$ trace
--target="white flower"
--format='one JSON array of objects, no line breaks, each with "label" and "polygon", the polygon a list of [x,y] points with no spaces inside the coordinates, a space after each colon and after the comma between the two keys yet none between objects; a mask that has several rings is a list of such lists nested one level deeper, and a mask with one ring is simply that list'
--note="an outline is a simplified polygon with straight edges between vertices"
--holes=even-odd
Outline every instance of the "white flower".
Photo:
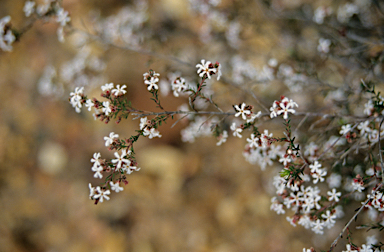
[{"label": "white flower", "polygon": [[331,45],[331,41],[328,39],[320,38],[319,40],[319,44],[317,48],[318,52],[327,54],[329,51],[329,46]]},{"label": "white flower", "polygon": [[285,214],[284,206],[285,205],[281,204],[275,202],[271,205],[270,209],[274,211],[278,214]]},{"label": "white flower", "polygon": [[[7,16],[0,19],[0,48],[4,51],[12,51],[12,45],[11,45],[15,40],[16,39],[11,30],[6,27],[9,22],[10,22],[11,18],[10,16]],[[5,32],[6,30],[6,34]]]},{"label": "white flower", "polygon": [[210,67],[212,63],[209,61],[205,62],[205,61],[203,58],[201,61],[201,64],[197,64],[196,67],[197,69],[198,67],[197,74],[201,77],[203,78],[205,76],[209,79],[211,79],[211,74],[217,73],[215,72],[218,71],[214,68],[210,68]]},{"label": "white flower", "polygon": [[236,124],[237,123],[233,122],[230,128],[233,132],[234,130],[233,135],[234,136],[241,138],[242,138],[241,132],[244,131],[240,128],[238,128],[237,129]]},{"label": "white flower", "polygon": [[91,183],[89,183],[90,194],[89,195],[89,199],[93,199],[92,198],[95,194],[95,187],[92,187]]},{"label": "white flower", "polygon": [[270,109],[271,112],[270,117],[271,118],[277,117],[278,106],[276,101],[275,101]]},{"label": "white flower", "polygon": [[284,166],[288,165],[286,164],[292,161],[291,160],[289,156],[287,155],[285,155],[279,159],[279,162],[283,163]]},{"label": "white flower", "polygon": [[68,12],[66,10],[65,12],[63,8],[61,8],[56,12],[57,16],[56,20],[61,26],[65,26],[69,21],[70,23],[71,18],[68,16]]},{"label": "white flower", "polygon": [[248,138],[246,139],[249,144],[250,142],[250,146],[251,148],[253,147],[257,148],[259,144],[259,138],[255,137],[255,136],[252,132],[251,137],[252,138]]},{"label": "white flower", "polygon": [[354,250],[352,249],[350,244],[347,244],[346,246],[347,250],[345,251],[342,252],[358,252],[358,250]]},{"label": "white flower", "polygon": [[188,88],[185,82],[185,79],[181,77],[177,77],[175,81],[171,83],[172,88],[173,92],[173,94],[175,97],[179,97],[179,92],[181,92],[187,89]]},{"label": "white flower", "polygon": [[157,137],[161,138],[162,136],[158,130],[154,128],[149,129],[147,128],[146,128],[143,133],[144,136],[148,136],[149,139],[151,139],[155,137]]},{"label": "white flower", "polygon": [[271,159],[275,159],[279,156],[283,156],[285,154],[283,153],[282,153],[280,149],[281,149],[281,145],[276,145],[272,144],[270,147],[270,151],[269,149],[268,154]]},{"label": "white flower", "polygon": [[81,112],[82,102],[83,92],[84,88],[82,87],[76,87],[75,90],[75,92],[71,92],[70,95],[70,101],[71,105],[75,108],[77,113],[79,113]]},{"label": "white flower", "polygon": [[323,234],[324,222],[320,221],[318,218],[315,222],[312,222],[312,231],[313,231],[318,234]]},{"label": "white flower", "polygon": [[11,30],[8,30],[6,34],[3,37],[4,41],[5,41],[9,44],[7,45],[11,45],[14,42],[16,38],[12,32]]},{"label": "white flower", "polygon": [[361,252],[373,252],[373,248],[372,250],[370,243],[368,246],[364,244],[362,244],[360,251]]},{"label": "white flower", "polygon": [[110,146],[114,141],[114,139],[119,137],[119,135],[114,133],[115,132],[111,132],[109,135],[109,137],[105,136],[107,137],[104,137],[104,139],[106,142],[105,141],[105,146]]},{"label": "white flower", "polygon": [[[308,229],[310,228],[312,223],[309,216],[307,215],[303,215],[298,222],[298,224],[302,225],[304,228]],[[306,252],[308,251],[311,252],[310,250],[306,250]]]},{"label": "white flower", "polygon": [[65,41],[64,32],[64,28],[63,26],[59,26],[57,30],[57,34],[59,42],[64,43]]},{"label": "white flower", "polygon": [[358,14],[359,13],[359,9],[357,5],[350,3],[346,3],[346,4],[339,7],[337,13],[337,18],[339,22],[344,23],[348,22],[349,18],[353,16],[354,14]]},{"label": "white flower", "polygon": [[273,58],[271,58],[269,59],[267,64],[271,67],[275,67],[279,64],[278,63],[277,59]]},{"label": "white flower", "polygon": [[94,105],[94,104],[91,99],[90,99],[86,100],[85,106],[88,108],[88,111],[92,111],[91,110]]},{"label": "white flower", "polygon": [[319,171],[322,165],[317,161],[316,160],[313,164],[309,165],[310,170],[311,168],[311,173],[315,173]]},{"label": "white flower", "polygon": [[49,1],[45,1],[45,4],[41,4],[37,6],[36,11],[39,16],[41,16],[45,15],[48,11],[50,7],[50,3],[51,5],[50,1],[48,2]]},{"label": "white flower", "polygon": [[366,132],[367,133],[371,132],[371,129],[369,127],[370,121],[363,121],[365,122],[361,122],[357,127],[360,131],[361,136],[364,136]]},{"label": "white flower", "polygon": [[112,163],[116,164],[117,162],[116,168],[119,169],[123,166],[121,165],[124,164],[130,165],[131,161],[129,159],[123,158],[127,156],[127,154],[130,154],[130,151],[127,153],[126,149],[123,149],[121,155],[118,154],[118,152],[115,152],[114,155],[116,158],[117,159],[111,159]]},{"label": "white flower", "polygon": [[326,15],[325,8],[322,6],[321,6],[317,8],[314,13],[313,20],[315,22],[319,24],[322,24]]},{"label": "white flower", "polygon": [[94,152],[93,157],[91,160],[92,163],[94,163],[94,166],[100,166],[101,164],[101,154],[99,153],[95,153]]},{"label": "white flower", "polygon": [[104,199],[108,200],[110,199],[108,195],[110,194],[110,190],[101,189],[101,187],[99,186],[97,186],[95,191],[96,191],[97,195],[96,193],[93,197],[95,199],[99,199],[100,202],[103,202]]},{"label": "white flower", "polygon": [[355,190],[359,192],[361,192],[366,188],[361,184],[359,183],[361,182],[355,181],[357,182],[353,181],[352,182],[352,186],[353,190]]},{"label": "white flower", "polygon": [[336,215],[332,214],[331,214],[330,210],[327,210],[326,213],[321,215],[321,217],[325,220],[324,224],[329,228],[333,227],[336,222],[335,219],[336,219]]},{"label": "white flower", "polygon": [[112,90],[112,94],[116,95],[114,96],[119,96],[124,94],[128,91],[124,90],[124,89],[128,86],[124,85],[120,88],[120,85],[118,85],[115,87],[117,88]]},{"label": "white flower", "polygon": [[105,85],[101,86],[101,88],[103,92],[108,91],[109,91],[114,88],[114,84],[112,83],[106,83]]},{"label": "white flower", "polygon": [[151,77],[150,80],[146,80],[143,82],[149,86],[147,87],[148,91],[153,90],[151,89],[156,89],[157,91],[158,87],[157,82],[160,80],[156,77]]},{"label": "white flower", "polygon": [[312,157],[316,155],[316,151],[320,150],[319,149],[319,148],[314,142],[310,142],[309,145],[306,146],[304,154],[306,156],[308,155]]},{"label": "white flower", "polygon": [[222,75],[221,68],[221,64],[219,64],[217,70],[218,75],[217,76],[217,80],[221,80],[220,79]]},{"label": "white flower", "polygon": [[295,110],[291,108],[291,104],[290,103],[286,104],[283,102],[282,102],[278,105],[280,105],[281,110],[279,110],[277,111],[277,115],[284,114],[283,117],[285,120],[288,119],[288,113],[290,113],[294,114],[296,112]]},{"label": "white flower", "polygon": [[256,118],[260,118],[262,114],[262,112],[260,111],[255,114],[252,113],[250,116],[251,117],[247,119],[246,122],[249,123],[253,123]]},{"label": "white flower", "polygon": [[140,119],[140,130],[143,130],[143,134],[144,136],[148,136],[149,139],[151,139],[155,137],[157,137],[161,138],[160,132],[156,129],[152,127],[150,127],[151,125],[151,121],[146,119],[148,118],[146,117]]},{"label": "white flower", "polygon": [[366,243],[369,244],[377,244],[378,241],[377,240],[375,236],[376,235],[371,235],[373,236],[367,236],[366,239]]},{"label": "white flower", "polygon": [[35,2],[33,1],[26,1],[24,6],[23,9],[24,12],[26,17],[29,17],[34,11]]},{"label": "white flower", "polygon": [[150,71],[143,74],[143,76],[144,80],[148,80],[148,79],[150,76],[155,77],[161,76],[159,75],[161,74],[154,72],[156,71],[151,70]]},{"label": "white flower", "polygon": [[110,112],[111,114],[112,110],[110,107],[110,103],[109,101],[105,101],[102,103],[103,107],[102,110],[105,114],[106,115],[108,116],[109,114]]},{"label": "white flower", "polygon": [[123,187],[120,187],[119,184],[118,180],[116,183],[113,183],[111,180],[110,182],[111,190],[115,191],[117,193],[121,191],[123,191]]},{"label": "white flower", "polygon": [[328,200],[331,201],[335,200],[333,201],[337,202],[339,201],[339,199],[340,195],[341,197],[341,192],[337,192],[335,188],[333,188],[332,191],[328,191],[327,193],[329,196]]},{"label": "white flower", "polygon": [[247,119],[247,115],[250,115],[251,113],[251,111],[247,109],[246,110],[246,105],[247,104],[243,103],[239,106],[240,105],[234,105],[234,109],[238,112],[235,115],[235,117],[239,117],[241,115],[243,120],[246,120]]},{"label": "white flower", "polygon": [[70,96],[74,97],[75,96],[81,96],[83,95],[84,87],[76,87],[75,90],[75,92],[71,92],[70,95]]},{"label": "white flower", "polygon": [[373,109],[374,111],[374,105],[372,101],[373,100],[368,100],[368,102],[364,105],[365,109],[364,110],[364,114],[368,115],[369,116],[373,115],[372,114]]},{"label": "white flower", "polygon": [[340,133],[339,131],[340,135],[343,135],[351,131],[351,129],[352,129],[350,124],[345,124],[347,125],[343,125],[341,128]]},{"label": "white flower", "polygon": [[228,133],[225,129],[222,134],[218,137],[219,141],[215,144],[218,146],[222,145],[221,144],[226,142],[228,137]]},{"label": "white flower", "polygon": [[95,171],[94,177],[97,178],[101,179],[103,176],[101,172],[103,171],[103,167],[98,165],[94,164],[92,168],[91,169],[94,173]]},{"label": "white flower", "polygon": [[146,125],[150,124],[150,121],[146,118],[148,117],[144,117],[140,118],[140,127],[139,125],[140,129],[141,131]]},{"label": "white flower", "polygon": [[327,174],[327,173],[328,172],[323,169],[318,169],[318,171],[317,172],[312,174],[313,179],[314,177],[313,183],[316,184],[319,182],[317,181],[323,182],[324,180],[324,176],[328,175]]}]

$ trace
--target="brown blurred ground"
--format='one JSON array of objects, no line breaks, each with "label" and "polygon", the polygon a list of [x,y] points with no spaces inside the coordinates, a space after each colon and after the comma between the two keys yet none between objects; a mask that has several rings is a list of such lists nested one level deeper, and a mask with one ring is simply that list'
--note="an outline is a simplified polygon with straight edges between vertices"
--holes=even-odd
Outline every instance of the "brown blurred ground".
[{"label": "brown blurred ground", "polygon": [[[141,252],[164,251],[299,251],[314,244],[309,232],[300,227],[294,228],[282,217],[269,210],[271,196],[266,193],[270,176],[245,162],[241,154],[245,139],[230,139],[222,146],[216,147],[214,139],[204,138],[193,144],[180,143],[179,131],[184,125],[180,122],[175,129],[170,129],[171,123],[165,124],[160,130],[164,138],[153,140],[144,139],[136,145],[137,158],[142,171],[129,175],[129,183],[120,194],[112,193],[111,200],[95,206],[89,198],[88,182],[98,183],[92,176],[90,160],[94,152],[102,152],[102,156],[113,156],[105,150],[103,138],[113,131],[128,138],[138,126],[138,121],[106,125],[93,119],[88,110],[77,115],[64,96],[61,100],[42,96],[36,91],[36,84],[46,64],[56,64],[68,59],[73,52],[70,46],[57,42],[55,25],[38,23],[14,46],[13,53],[0,52],[0,207],[0,251],[126,251]],[[128,91],[137,107],[148,106],[148,95],[142,85],[142,75],[148,68],[147,62],[149,58],[140,54],[115,50],[109,58],[107,71],[111,82],[129,84]],[[94,8],[103,8],[104,12],[112,11],[125,1],[63,1],[75,22],[82,13]],[[265,29],[265,34],[247,41],[255,46],[253,50],[263,52],[272,49],[273,42],[279,35],[274,24],[262,24],[261,30]],[[16,26],[23,22],[22,11],[23,1],[1,1],[0,8],[1,17],[10,14]],[[173,9],[174,1],[151,1],[161,9],[154,10],[154,15],[169,15],[161,11]],[[164,61],[153,59],[151,67],[165,76],[167,69],[163,67]],[[317,236],[318,243],[329,242],[340,228],[324,237]],[[173,98],[164,104],[175,108],[179,103]],[[176,46],[194,42],[180,39]],[[275,95],[276,90],[269,90],[267,95]],[[228,101],[234,102],[232,97],[227,97]]]}]

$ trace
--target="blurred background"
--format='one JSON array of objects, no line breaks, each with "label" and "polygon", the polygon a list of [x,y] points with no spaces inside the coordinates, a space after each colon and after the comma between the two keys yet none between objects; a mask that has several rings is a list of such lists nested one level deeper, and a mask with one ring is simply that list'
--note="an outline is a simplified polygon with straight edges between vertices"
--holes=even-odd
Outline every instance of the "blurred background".
[{"label": "blurred background", "polygon": [[[39,20],[14,44],[12,52],[0,52],[0,207],[0,251],[115,251],[151,252],[160,251],[212,251],[216,252],[239,251],[301,251],[305,247],[317,246],[326,250],[342,227],[340,223],[323,235],[315,235],[301,227],[292,227],[283,215],[278,215],[270,210],[270,200],[274,192],[270,182],[275,170],[262,172],[258,166],[247,163],[242,154],[245,139],[230,137],[222,146],[216,147],[216,139],[209,137],[198,138],[194,143],[182,143],[179,131],[187,126],[187,122],[181,121],[171,129],[173,122],[165,124],[159,129],[163,137],[159,139],[140,139],[135,147],[140,170],[128,176],[129,183],[121,193],[112,192],[111,200],[95,205],[89,198],[88,182],[96,185],[100,182],[93,177],[90,160],[94,152],[101,152],[103,158],[113,158],[113,154],[105,148],[103,138],[113,131],[123,137],[130,137],[139,126],[139,121],[126,120],[116,125],[112,120],[108,125],[93,119],[92,113],[84,110],[78,115],[68,102],[69,94],[81,80],[60,80],[60,69],[77,57],[94,62],[93,71],[87,70],[85,93],[92,97],[99,97],[101,91],[99,87],[107,82],[128,85],[126,96],[136,108],[150,110],[155,108],[143,83],[142,76],[150,68],[161,74],[161,79],[166,79],[168,73],[178,71],[184,76],[197,77],[195,65],[202,59],[227,61],[235,54],[246,56],[256,65],[273,57],[282,62],[294,54],[288,48],[300,41],[300,48],[295,52],[298,58],[304,56],[315,59],[318,35],[316,30],[309,27],[302,31],[292,22],[292,30],[298,37],[293,38],[282,32],[279,25],[285,20],[271,19],[262,7],[274,4],[277,9],[289,10],[306,4],[314,8],[332,1],[264,1],[240,1],[222,0],[218,7],[227,10],[228,16],[241,22],[248,20],[241,30],[242,43],[237,49],[218,42],[223,35],[220,24],[213,26],[215,37],[211,43],[202,43],[201,28],[205,21],[200,14],[191,11],[189,1],[167,0],[149,0],[147,10],[147,20],[140,28],[142,39],[136,40],[144,51],[133,45],[128,48],[109,47],[93,41],[88,48],[93,58],[79,54],[83,46],[78,35],[66,30],[66,43],[60,43],[57,38],[58,23]],[[94,34],[93,20],[116,14],[125,6],[134,6],[134,1],[111,0],[97,1],[85,0],[81,1],[65,0],[62,5],[70,14],[73,27]],[[257,105],[246,90],[224,82],[212,81],[212,89],[216,92],[214,97],[224,111],[232,111],[232,105],[246,101]],[[0,5],[0,18],[10,14],[13,28],[25,27],[28,21],[23,12],[24,0],[1,0]],[[267,107],[284,92],[288,92],[281,83],[274,82],[269,85],[253,85],[252,89]],[[290,97],[300,104],[302,111],[316,108],[316,97],[292,93]],[[170,94],[161,97],[163,106],[168,110],[175,110],[187,100],[183,98],[176,99]],[[338,83],[342,78],[337,70],[340,65],[334,64],[332,70],[319,73],[331,83]],[[263,129],[280,132],[283,126],[278,122],[263,125]],[[231,75],[226,69],[224,64],[223,69],[224,79]]]}]

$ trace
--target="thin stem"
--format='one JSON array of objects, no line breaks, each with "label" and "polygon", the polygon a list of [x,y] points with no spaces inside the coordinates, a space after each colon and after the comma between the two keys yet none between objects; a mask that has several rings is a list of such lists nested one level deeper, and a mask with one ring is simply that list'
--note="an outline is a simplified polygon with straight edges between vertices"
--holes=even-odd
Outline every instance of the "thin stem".
[{"label": "thin stem", "polygon": [[380,133],[381,131],[381,127],[384,121],[384,118],[383,118],[380,123],[379,129],[378,132],[378,137],[379,153],[381,166],[382,178],[381,176],[382,180],[382,185],[384,182],[384,169],[383,160],[381,152],[382,152],[381,145],[381,137]]},{"label": "thin stem", "polygon": [[188,114],[195,115],[224,115],[228,116],[237,114],[235,113],[237,112],[226,112],[208,111],[165,111],[163,112],[157,112],[139,113],[132,113],[130,114],[138,116],[133,119],[135,119],[147,116],[156,115],[156,116],[163,115],[168,115],[183,114],[190,115]]},{"label": "thin stem", "polygon": [[[337,244],[339,239],[341,238],[343,234],[348,228],[352,222],[354,220],[355,220],[360,213],[363,209],[368,203],[371,199],[372,198],[368,198],[354,215],[348,222],[344,227],[343,229],[338,236],[333,242],[331,245],[330,250],[327,252],[330,252],[335,248]],[[372,191],[372,195],[381,188],[383,184],[381,183],[376,189]]]}]

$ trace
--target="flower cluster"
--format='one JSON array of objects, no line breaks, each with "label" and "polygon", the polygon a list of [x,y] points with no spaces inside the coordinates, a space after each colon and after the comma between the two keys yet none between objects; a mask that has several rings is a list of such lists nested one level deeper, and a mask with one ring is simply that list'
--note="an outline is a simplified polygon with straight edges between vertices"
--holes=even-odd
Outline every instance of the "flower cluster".
[{"label": "flower cluster", "polygon": [[270,117],[273,118],[278,116],[279,115],[283,114],[283,117],[286,121],[288,118],[288,113],[292,113],[293,115],[296,111],[295,112],[294,107],[298,107],[298,104],[294,102],[286,97],[282,96],[280,101],[275,101],[270,109],[271,112]]},{"label": "flower cluster", "polygon": [[[381,137],[383,133],[384,99],[370,81],[381,82],[383,74],[383,58],[380,42],[383,36],[373,28],[382,26],[382,19],[373,14],[382,12],[380,4],[356,0],[336,2],[330,6],[306,5],[305,11],[299,10],[299,20],[314,20],[303,25],[295,21],[297,29],[305,26],[307,32],[300,32],[305,39],[297,39],[288,28],[284,33],[287,39],[281,45],[283,50],[291,52],[291,56],[259,59],[250,53],[230,54],[246,48],[249,44],[242,44],[242,37],[251,38],[253,27],[254,17],[243,27],[244,19],[237,18],[232,6],[219,0],[189,0],[190,11],[198,18],[201,25],[198,35],[201,41],[229,49],[227,55],[218,55],[221,63],[202,60],[196,65],[197,76],[181,78],[181,73],[168,77],[169,81],[160,80],[160,74],[152,70],[143,74],[144,84],[161,112],[151,112],[135,109],[125,97],[127,85],[108,83],[98,73],[104,71],[107,65],[91,52],[97,45],[89,46],[90,42],[100,43],[104,53],[111,46],[124,50],[135,51],[156,57],[165,58],[160,52],[153,53],[148,50],[139,50],[150,37],[163,42],[169,38],[163,29],[151,29],[152,20],[148,16],[150,9],[146,0],[138,0],[105,18],[92,15],[93,33],[71,26],[71,17],[58,0],[26,1],[23,10],[26,17],[26,26],[16,30],[12,25],[10,15],[0,19],[0,48],[4,51],[11,51],[13,45],[38,19],[58,24],[57,34],[60,41],[64,43],[64,28],[70,26],[74,46],[80,48],[74,58],[64,64],[59,71],[48,65],[38,83],[39,94],[49,95],[63,92],[68,87],[75,89],[70,94],[69,102],[79,114],[83,107],[94,112],[94,118],[107,123],[112,120],[119,122],[131,115],[140,120],[137,131],[128,138],[121,138],[114,132],[104,137],[105,145],[113,154],[111,159],[102,159],[99,152],[93,154],[91,170],[95,179],[105,179],[104,184],[94,187],[89,183],[90,197],[95,203],[110,199],[111,191],[120,192],[127,183],[126,176],[138,170],[133,145],[140,137],[157,138],[163,137],[158,130],[161,124],[177,117],[176,123],[189,120],[189,124],[181,132],[183,141],[194,142],[197,137],[212,135],[216,138],[218,147],[226,142],[230,133],[244,143],[243,155],[248,162],[260,166],[262,170],[274,168],[273,164],[277,162],[279,175],[275,177],[273,183],[277,193],[271,202],[271,209],[280,214],[292,212],[287,219],[292,225],[300,225],[318,234],[334,226],[336,219],[342,216],[344,203],[351,199],[359,202],[367,196],[360,209],[367,208],[368,216],[373,223],[366,227],[382,230],[383,195],[384,165],[381,159]],[[237,106],[218,98],[215,88],[223,84],[249,92],[257,82],[263,92],[274,82],[282,84],[284,92],[315,91],[325,95],[323,102],[333,108],[331,112],[326,112],[327,107],[316,113],[304,112],[296,113],[297,103],[283,96],[268,109],[264,105],[265,100],[277,93],[269,93],[260,100],[252,94],[257,103],[267,113],[253,112],[252,99],[241,98]],[[160,104],[159,92],[164,95],[170,94],[185,99],[184,107],[175,111],[168,110]],[[378,251],[384,244],[368,241],[359,248],[348,239],[347,251]],[[91,89],[96,84],[105,83],[101,88],[101,99],[89,98],[84,94],[84,89]],[[280,121],[280,115],[285,129],[281,131],[265,127],[264,120]],[[279,1],[267,7],[272,15],[284,10],[287,1]],[[330,60],[337,60],[340,67],[352,71],[341,71],[328,78],[329,66],[335,64]],[[229,67],[226,78],[221,78],[222,64]],[[304,116],[294,131],[290,130],[296,118]],[[190,62],[168,57],[172,60],[191,66]],[[371,94],[363,108],[360,103],[366,99],[366,94]],[[219,83],[211,84],[212,76],[216,76]],[[303,102],[300,106],[304,110],[311,107]],[[321,97],[315,97],[314,103],[321,102]],[[251,8],[253,3],[249,1],[246,8]],[[308,126],[307,130],[297,131]],[[302,249],[307,252],[315,249]]]},{"label": "flower cluster", "polygon": [[150,35],[144,27],[148,19],[148,4],[146,0],[133,1],[135,3],[131,6],[126,6],[120,9],[118,13],[109,16],[104,18],[99,17],[92,20],[93,26],[99,37],[108,43],[114,43],[118,45],[128,45],[135,48],[141,47],[141,46],[146,38],[150,37]]},{"label": "flower cluster", "polygon": [[99,202],[103,202],[104,199],[109,200],[109,196],[110,192],[109,188],[117,193],[123,190],[123,187],[120,187],[120,183],[127,185],[129,183],[126,179],[126,175],[130,175],[133,171],[137,171],[141,170],[137,166],[135,159],[134,154],[125,144],[129,142],[129,140],[126,141],[118,139],[119,135],[112,132],[108,136],[104,137],[106,147],[109,147],[109,150],[118,149],[123,148],[120,155],[118,151],[114,152],[115,159],[112,159],[108,161],[106,159],[102,159],[100,153],[94,153],[91,163],[94,163],[91,169],[94,173],[94,177],[97,178],[102,179],[104,173],[109,173],[113,174],[106,177],[105,183],[101,186],[93,187],[89,184],[90,193],[89,198],[95,201],[95,205]]},{"label": "flower cluster", "polygon": [[193,121],[190,122],[188,126],[181,131],[181,140],[184,142],[188,142],[192,143],[195,142],[196,138],[204,136],[209,136],[212,134],[211,130],[210,125],[213,124],[218,121],[217,118],[213,118],[209,119],[205,116],[196,116]]},{"label": "flower cluster", "polygon": [[0,19],[0,48],[4,51],[12,51],[12,44],[15,40],[16,38],[11,29],[10,23],[11,19],[11,17],[9,16],[7,16]]},{"label": "flower cluster", "polygon": [[[45,0],[45,3],[36,6],[36,3],[33,1],[26,1],[23,8],[24,13],[26,17],[29,17],[35,13],[40,18],[45,18],[53,16],[55,17],[56,22],[60,24],[60,25],[57,31],[58,39],[60,42],[64,42],[64,27],[68,25],[71,19],[66,11],[59,5],[59,1],[55,0]],[[0,19],[0,48],[4,51],[13,51],[12,43],[17,39],[14,31],[11,30],[11,16],[7,16]]]},{"label": "flower cluster", "polygon": [[383,212],[384,210],[384,196],[383,192],[377,191],[372,195],[367,195],[367,196],[370,200],[369,204],[367,204],[367,207],[373,207],[377,209],[378,211]]},{"label": "flower cluster", "polygon": [[318,24],[323,24],[325,18],[329,16],[333,13],[333,9],[330,7],[321,6],[317,8],[314,13],[313,20],[315,22]]},{"label": "flower cluster", "polygon": [[66,12],[59,4],[57,0],[45,0],[45,3],[38,5],[35,9],[36,3],[33,1],[26,1],[23,8],[26,17],[30,17],[32,14],[36,13],[37,16],[41,17],[45,17],[52,16],[52,14],[54,14],[56,23],[59,23],[59,27],[57,31],[58,39],[61,43],[65,41],[64,36],[64,28],[70,23],[71,19],[67,10]]},{"label": "flower cluster", "polygon": [[69,23],[71,19],[68,15],[68,12],[63,9],[64,8],[59,8],[56,12],[57,17],[56,18],[56,22],[60,25],[57,31],[58,38],[60,42],[64,42],[65,41],[64,36],[64,27]]},{"label": "flower cluster", "polygon": [[70,103],[76,110],[79,114],[83,105],[88,108],[89,112],[93,107],[95,111],[94,116],[95,120],[98,118],[106,123],[107,123],[113,118],[118,118],[117,123],[119,123],[123,116],[126,119],[131,111],[125,109],[126,103],[126,99],[120,99],[127,91],[124,89],[128,86],[124,85],[121,86],[117,84],[115,88],[114,83],[107,83],[101,87],[102,92],[101,96],[107,99],[106,101],[100,101],[95,98],[89,100],[83,93],[85,87],[76,87],[74,92],[70,92]]},{"label": "flower cluster", "polygon": [[35,7],[36,3],[33,1],[26,1],[24,6],[23,9],[24,12],[26,17],[27,17],[31,16],[34,12],[35,11]]},{"label": "flower cluster", "polygon": [[268,130],[264,130],[264,132],[260,134],[252,133],[249,138],[246,139],[247,143],[243,152],[243,155],[248,162],[252,164],[258,164],[262,170],[266,170],[265,169],[267,165],[271,166],[273,164],[273,160],[277,159],[278,157],[283,155],[281,149],[281,145],[275,145],[271,143],[277,140],[272,138],[273,134],[268,132]]},{"label": "flower cluster", "polygon": [[155,137],[161,138],[161,136],[159,132],[154,126],[151,120],[148,120],[147,117],[144,117],[140,119],[140,130],[142,130],[144,136],[148,136],[149,139],[151,139]]},{"label": "flower cluster", "polygon": [[171,86],[172,85],[173,94],[175,97],[179,97],[179,93],[181,92],[185,92],[188,88],[188,87],[184,78],[180,77],[178,77],[172,82]]},{"label": "flower cluster", "polygon": [[[109,199],[110,190],[121,191],[120,183],[125,183],[125,176],[135,170],[133,144],[141,136],[152,138],[161,137],[158,127],[172,117],[188,118],[190,124],[181,132],[183,141],[194,142],[197,137],[212,135],[217,138],[217,146],[221,145],[227,141],[230,129],[234,137],[244,138],[245,147],[243,153],[246,160],[252,164],[258,164],[263,171],[274,163],[280,163],[280,174],[274,178],[273,184],[277,194],[271,199],[271,209],[279,214],[293,213],[286,219],[293,225],[300,225],[318,234],[323,234],[325,230],[334,227],[337,219],[343,216],[343,199],[348,198],[361,199],[372,185],[380,182],[382,174],[373,151],[384,131],[379,127],[384,111],[384,99],[378,93],[366,102],[364,110],[365,117],[315,113],[296,113],[297,103],[284,96],[273,102],[267,113],[253,112],[254,107],[248,100],[232,106],[235,112],[224,112],[224,106],[216,104],[209,80],[216,75],[219,81],[221,77],[221,63],[202,60],[196,66],[199,79],[197,83],[190,83],[189,78],[183,78],[178,74],[168,78],[168,82],[160,80],[160,74],[152,70],[143,74],[144,83],[161,112],[146,112],[132,108],[129,102],[124,102],[122,97],[126,92],[126,85],[121,86],[108,83],[102,86],[104,101],[89,99],[84,95],[82,88],[77,88],[71,95],[70,102],[78,113],[83,105],[89,109],[96,108],[96,116],[106,122],[114,118],[118,121],[132,112],[140,122],[138,133],[127,139],[121,139],[113,131],[105,140],[105,145],[111,150],[116,150],[114,160],[102,160],[99,153],[94,154],[92,170],[95,178],[106,178],[105,173],[110,172],[118,174],[113,180],[109,178],[102,186],[94,187],[90,186],[90,197],[98,202]],[[245,61],[239,54],[230,58],[232,69],[232,78],[227,84],[227,78],[222,79],[223,83],[238,87],[247,80],[264,84],[274,80],[281,82],[292,92],[299,91],[312,82],[320,83],[331,90],[322,90],[330,100],[350,95],[348,89],[335,87],[315,75],[311,67],[284,60],[268,59],[259,67],[255,66],[251,57]],[[208,22],[203,22],[200,37],[205,42],[215,38],[209,36],[217,29],[225,35],[226,41],[231,48],[240,48],[242,27],[239,20],[229,20],[227,16],[216,13],[216,7],[220,5],[220,1],[205,1],[195,0],[190,2],[193,11],[197,12]],[[140,14],[135,25],[129,25],[124,15],[118,13],[119,19],[109,22],[105,22],[103,28],[111,27],[98,33],[109,43],[120,44],[126,36],[138,45],[142,38],[137,38],[133,31],[148,19]],[[362,18],[363,12],[356,0],[355,3],[341,4],[334,17],[332,7],[321,6],[314,10],[310,18],[317,24],[322,24],[328,20],[333,20],[345,25],[357,15]],[[310,123],[316,124],[314,118],[321,118],[318,123],[330,124],[328,130],[321,136],[322,144],[313,140],[302,143],[307,136],[299,135],[298,141],[291,130],[291,118],[305,115],[298,127]],[[316,37],[311,44],[316,55],[321,55],[320,59],[327,60],[327,55],[339,50],[339,42],[332,36],[324,36],[330,39]],[[188,96],[187,108],[176,111],[167,111],[160,103],[158,92],[166,95],[172,92],[175,97]],[[368,196],[368,201],[362,205],[370,209],[371,220],[379,219],[377,212],[383,212],[383,190],[377,190]],[[260,129],[260,123],[269,116],[270,120],[281,116],[285,128],[281,135],[270,129]],[[366,160],[370,159],[369,167],[357,165],[350,153],[357,153],[369,154]],[[368,243],[360,248],[351,244],[346,245],[348,251],[360,250],[373,251],[373,247]],[[218,111],[198,111],[209,106],[214,107]],[[64,12],[57,21],[67,19]],[[354,37],[355,41],[362,41],[366,38]],[[124,12],[134,16],[131,9]],[[341,33],[346,33],[341,29],[336,29]],[[32,13],[26,8],[26,14]],[[342,34],[347,37],[352,34]],[[380,72],[379,66],[375,71]]]},{"label": "flower cluster", "polygon": [[[378,142],[379,138],[379,132],[378,128],[379,122],[377,121],[375,122],[371,120],[367,120],[362,122],[354,124],[355,125],[348,124],[342,125],[340,131],[339,130],[340,135],[345,136],[345,137],[349,143],[351,143],[359,137],[364,140],[364,143],[371,145],[375,144]],[[380,135],[384,135],[384,130],[383,127],[380,131]],[[360,131],[356,132],[356,129]]]},{"label": "flower cluster", "polygon": [[205,61],[203,58],[201,61],[201,64],[197,64],[196,67],[197,68],[198,68],[197,72],[200,77],[203,78],[208,79],[206,78],[211,79],[211,75],[217,74],[217,80],[219,80],[222,74],[221,71],[221,67],[220,63],[216,62],[217,63],[213,64],[209,61]]},{"label": "flower cluster", "polygon": [[84,103],[84,96],[83,91],[84,93],[84,88],[82,87],[76,87],[74,92],[71,92],[70,95],[70,103],[75,109],[77,113],[80,113],[81,111],[82,106]]},{"label": "flower cluster", "polygon": [[157,84],[159,82],[159,78],[160,74],[155,72],[156,71],[151,70],[148,72],[143,74],[144,82],[144,83],[149,86],[147,87],[148,91],[154,90],[158,90],[159,88]]}]

